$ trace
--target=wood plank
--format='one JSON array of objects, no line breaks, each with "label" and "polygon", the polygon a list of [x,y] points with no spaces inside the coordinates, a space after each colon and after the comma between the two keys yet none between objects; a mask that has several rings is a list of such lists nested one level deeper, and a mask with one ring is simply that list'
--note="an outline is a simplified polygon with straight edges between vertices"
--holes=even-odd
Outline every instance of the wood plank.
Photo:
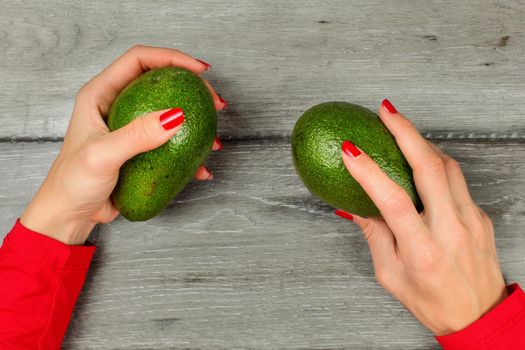
[{"label": "wood plank", "polygon": [[[226,142],[224,151],[214,154],[208,163],[216,178],[212,182],[191,184],[162,215],[146,223],[131,223],[122,219],[98,228],[91,238],[98,248],[86,285],[77,305],[65,342],[65,349],[141,349],[192,348],[207,349],[258,348],[328,348],[421,349],[438,348],[430,334],[421,326],[391,297],[376,284],[367,247],[356,226],[333,215],[331,209],[309,195],[293,171],[288,141],[264,142]],[[459,160],[463,167],[474,197],[494,220],[501,263],[506,279],[525,283],[525,237],[522,233],[525,222],[525,163],[525,144],[481,143],[442,141],[440,145]],[[0,143],[0,150],[0,218],[0,232],[6,233],[40,183],[60,145],[56,143]]]},{"label": "wood plank", "polygon": [[0,7],[1,46],[0,55],[0,103],[3,115],[0,138],[56,138],[64,135],[77,89],[130,46],[137,43],[178,48],[214,64],[213,72],[205,75],[229,102],[229,110],[220,116],[219,133],[223,138],[238,139],[288,136],[299,115],[310,106],[328,100],[347,100],[375,109],[382,98],[389,97],[402,111],[406,112],[427,135],[435,137],[525,137],[523,118],[525,55],[524,2],[514,0],[478,0],[429,2],[414,0],[404,0],[388,3],[378,0],[352,0],[283,2],[254,0],[233,2],[224,0],[185,1],[128,1],[124,3],[98,0],[86,2],[54,1],[52,6],[45,2],[29,0],[22,2],[7,2]]}]

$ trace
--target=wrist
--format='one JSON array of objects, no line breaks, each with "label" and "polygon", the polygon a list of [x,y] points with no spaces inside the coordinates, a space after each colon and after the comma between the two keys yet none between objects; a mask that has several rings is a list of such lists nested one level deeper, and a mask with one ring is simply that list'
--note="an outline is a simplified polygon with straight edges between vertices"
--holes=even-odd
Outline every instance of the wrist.
[{"label": "wrist", "polygon": [[505,300],[508,296],[508,292],[503,280],[501,275],[501,281],[495,281],[494,286],[490,294],[490,297],[486,296],[483,301],[477,307],[473,307],[470,313],[466,311],[464,317],[457,316],[453,318],[448,317],[445,323],[440,326],[432,327],[427,327],[433,332],[435,336],[443,336],[455,333],[464,329],[476,322],[495,308]]},{"label": "wrist", "polygon": [[36,197],[29,205],[21,216],[20,223],[29,229],[57,240],[68,245],[80,245],[84,244],[87,238],[94,227],[95,223],[89,220],[84,220],[70,216],[66,211],[60,210],[56,206],[42,203]]}]

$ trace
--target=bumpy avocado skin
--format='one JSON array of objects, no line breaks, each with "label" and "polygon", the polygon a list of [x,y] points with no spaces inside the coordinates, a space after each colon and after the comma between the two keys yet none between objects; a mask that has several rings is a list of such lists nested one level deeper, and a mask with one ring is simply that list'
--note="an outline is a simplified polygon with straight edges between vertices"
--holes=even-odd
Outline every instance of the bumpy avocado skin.
[{"label": "bumpy avocado skin", "polygon": [[121,167],[118,182],[112,194],[113,202],[124,217],[131,221],[142,221],[147,220],[159,214],[193,177],[195,173],[210,153],[216,131],[217,118],[212,96],[202,80],[196,75],[188,70],[178,67],[166,67],[146,72],[131,83],[120,93],[113,103],[107,117],[107,125],[111,131],[122,127],[141,115],[155,111],[178,107],[184,111],[185,119],[180,131],[165,144],[153,150],[138,155],[129,160]]},{"label": "bumpy avocado skin", "polygon": [[411,169],[399,148],[394,138],[375,113],[361,106],[345,102],[327,102],[315,106],[309,109],[300,117],[295,126],[292,135],[292,153],[293,163],[300,178],[311,193],[332,206],[364,217],[373,217],[380,216],[380,212],[366,193],[347,171],[342,160],[341,147],[343,141],[347,140],[353,143],[374,159],[384,172],[397,183],[406,190],[415,206],[421,211],[421,204],[414,185]]}]

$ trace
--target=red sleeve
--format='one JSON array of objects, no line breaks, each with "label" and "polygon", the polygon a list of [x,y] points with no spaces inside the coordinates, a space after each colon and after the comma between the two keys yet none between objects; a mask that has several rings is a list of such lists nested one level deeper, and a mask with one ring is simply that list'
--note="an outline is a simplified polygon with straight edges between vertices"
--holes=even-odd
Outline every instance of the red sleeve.
[{"label": "red sleeve", "polygon": [[475,322],[464,329],[448,335],[436,337],[437,340],[445,350],[462,350],[475,349],[480,350],[489,349],[493,350],[506,349],[525,349],[525,294],[518,284],[513,284],[507,287],[509,296],[500,304],[495,308]]},{"label": "red sleeve", "polygon": [[95,248],[91,246],[70,246],[26,228],[18,220],[11,231],[6,237],[0,250],[0,349],[59,349],[75,303],[84,282]]}]

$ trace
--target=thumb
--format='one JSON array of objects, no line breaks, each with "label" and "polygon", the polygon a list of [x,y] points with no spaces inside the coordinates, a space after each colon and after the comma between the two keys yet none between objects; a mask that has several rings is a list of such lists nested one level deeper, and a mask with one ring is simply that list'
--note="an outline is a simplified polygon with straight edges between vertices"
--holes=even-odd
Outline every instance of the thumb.
[{"label": "thumb", "polygon": [[138,154],[157,148],[166,142],[180,130],[184,121],[184,114],[181,108],[174,108],[172,109],[159,111],[150,113],[137,118],[128,124],[104,136],[104,149],[111,150],[111,152],[107,152],[106,156],[111,158],[111,163],[118,165],[119,167],[129,159]]}]

